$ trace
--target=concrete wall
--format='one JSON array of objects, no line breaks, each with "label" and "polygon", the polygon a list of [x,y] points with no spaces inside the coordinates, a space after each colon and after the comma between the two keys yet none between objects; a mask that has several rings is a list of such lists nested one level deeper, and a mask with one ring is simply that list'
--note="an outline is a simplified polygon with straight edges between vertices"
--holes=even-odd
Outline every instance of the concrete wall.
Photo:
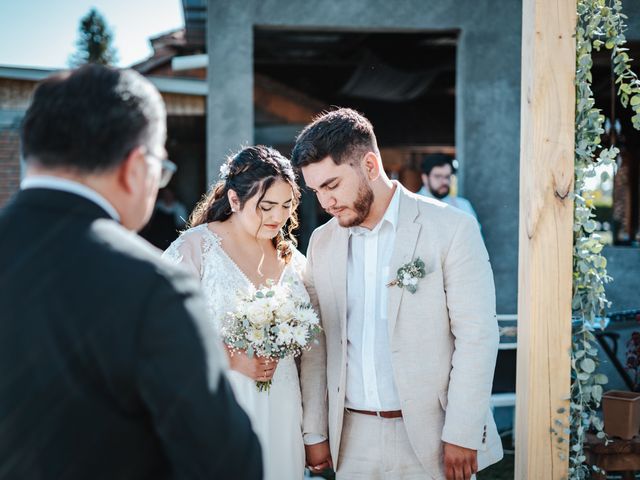
[{"label": "concrete wall", "polygon": [[612,303],[610,310],[615,311],[633,309],[640,309],[640,249],[636,247],[606,247],[603,252],[607,260],[607,268],[609,275],[613,278],[613,282],[609,284],[606,289],[607,297]]},{"label": "concrete wall", "polygon": [[457,29],[461,30],[457,62],[456,144],[460,165],[460,193],[471,200],[478,213],[494,270],[499,313],[515,313],[517,305],[518,196],[519,174],[520,70],[521,5],[518,1],[476,0],[399,0],[392,2],[380,0],[327,0],[320,2],[281,0],[247,0],[240,2],[209,1],[208,48],[210,57],[208,113],[208,177],[213,180],[224,157],[241,145],[253,143],[253,112],[252,97],[253,75],[253,27],[326,30],[397,31],[430,31]]}]

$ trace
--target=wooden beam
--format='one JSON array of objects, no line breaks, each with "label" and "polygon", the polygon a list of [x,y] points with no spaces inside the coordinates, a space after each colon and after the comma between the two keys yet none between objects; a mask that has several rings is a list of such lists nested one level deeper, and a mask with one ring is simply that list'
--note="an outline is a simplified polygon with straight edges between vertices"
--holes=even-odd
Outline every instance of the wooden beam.
[{"label": "wooden beam", "polygon": [[162,97],[165,103],[167,115],[180,116],[204,116],[206,113],[206,96],[186,95],[175,93],[161,93]]},{"label": "wooden beam", "polygon": [[[575,111],[575,46],[576,0],[523,0],[520,182],[518,333],[516,425],[516,479],[560,479],[568,475],[568,436],[562,432],[568,421],[570,374],[573,203],[569,195],[573,188]],[[556,429],[566,440],[560,444],[550,430]],[[561,421],[563,426],[559,427],[555,420]]]},{"label": "wooden beam", "polygon": [[0,78],[0,110],[19,110],[26,111],[31,101],[31,98],[37,85],[36,81],[28,80],[19,80],[4,78]]},{"label": "wooden beam", "polygon": [[256,74],[254,77],[254,101],[255,107],[269,113],[287,123],[298,124],[307,124],[318,114],[327,109],[328,105],[316,100],[301,92],[274,80],[264,75]]}]

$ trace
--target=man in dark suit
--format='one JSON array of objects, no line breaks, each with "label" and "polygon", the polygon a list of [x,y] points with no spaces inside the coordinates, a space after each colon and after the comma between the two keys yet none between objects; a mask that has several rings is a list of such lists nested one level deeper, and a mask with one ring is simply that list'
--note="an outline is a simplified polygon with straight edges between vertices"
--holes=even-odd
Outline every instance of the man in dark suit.
[{"label": "man in dark suit", "polygon": [[149,82],[133,71],[93,66],[47,78],[37,89],[22,126],[22,151],[28,170],[20,191],[0,214],[0,479],[260,479],[262,474],[260,446],[247,417],[236,402],[224,375],[225,359],[208,324],[197,281],[186,272],[161,260],[156,250],[132,232],[145,224],[151,214],[158,188],[167,183],[175,167],[165,158],[166,116],[161,96]]}]

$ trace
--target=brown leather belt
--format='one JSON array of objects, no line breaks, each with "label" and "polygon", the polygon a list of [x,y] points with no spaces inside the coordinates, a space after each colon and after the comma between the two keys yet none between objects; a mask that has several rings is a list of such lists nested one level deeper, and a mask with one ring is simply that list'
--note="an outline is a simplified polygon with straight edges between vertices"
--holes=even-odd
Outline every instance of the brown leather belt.
[{"label": "brown leather belt", "polygon": [[401,418],[403,415],[401,410],[391,411],[370,411],[354,409],[350,408],[345,409],[351,412],[375,416],[388,419],[393,418]]}]

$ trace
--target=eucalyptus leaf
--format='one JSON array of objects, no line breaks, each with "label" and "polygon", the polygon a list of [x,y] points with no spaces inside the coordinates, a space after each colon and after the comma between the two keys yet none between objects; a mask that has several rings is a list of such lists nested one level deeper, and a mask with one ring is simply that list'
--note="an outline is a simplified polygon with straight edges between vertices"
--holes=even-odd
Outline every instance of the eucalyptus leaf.
[{"label": "eucalyptus leaf", "polygon": [[580,366],[584,372],[588,373],[592,373],[595,371],[596,365],[594,361],[590,358],[585,358],[580,362]]},{"label": "eucalyptus leaf", "polygon": [[578,373],[577,376],[578,380],[582,381],[586,381],[589,380],[590,376],[588,373],[582,372],[580,373]]},{"label": "eucalyptus leaf", "polygon": [[592,388],[592,397],[598,402],[600,402],[602,398],[603,392],[603,387],[600,385],[594,385]]},{"label": "eucalyptus leaf", "polygon": [[631,68],[625,34],[625,18],[620,0],[578,0],[576,6],[578,16],[575,33],[576,46],[574,187],[572,196],[574,203],[573,293],[571,302],[573,314],[580,322],[573,330],[571,362],[572,383],[570,391],[569,426],[570,451],[567,471],[570,480],[583,480],[591,477],[591,471],[599,471],[587,465],[583,446],[587,431],[594,430],[598,438],[606,438],[597,411],[607,379],[605,375],[598,372],[598,345],[592,332],[595,320],[605,315],[604,309],[609,305],[604,287],[611,278],[606,272],[607,262],[602,253],[603,243],[596,231],[594,194],[589,189],[587,181],[597,175],[602,182],[611,181],[609,173],[597,174],[605,167],[615,169],[619,151],[615,148],[603,148],[601,137],[604,132],[604,116],[596,106],[592,86],[593,52],[605,48],[611,51],[614,78],[618,99],[623,106],[633,109],[632,125],[640,130],[640,83]]},{"label": "eucalyptus leaf", "polygon": [[608,383],[608,378],[605,374],[599,373],[597,373],[593,378],[594,382],[601,385]]}]

